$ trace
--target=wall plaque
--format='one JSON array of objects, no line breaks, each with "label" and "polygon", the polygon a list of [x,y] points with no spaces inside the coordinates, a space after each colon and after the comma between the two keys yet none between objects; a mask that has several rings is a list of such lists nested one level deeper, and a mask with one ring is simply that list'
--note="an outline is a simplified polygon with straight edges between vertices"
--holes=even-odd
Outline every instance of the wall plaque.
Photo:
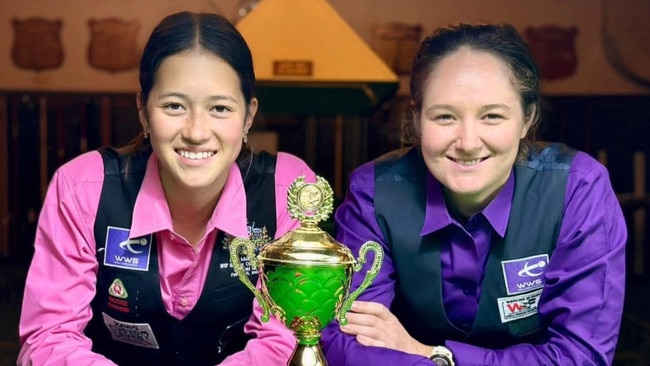
[{"label": "wall plaque", "polygon": [[140,52],[136,43],[136,36],[140,26],[138,20],[130,21],[126,21],[115,18],[108,18],[99,20],[92,19],[87,22],[90,29],[90,43],[88,49],[88,61],[90,65],[98,69],[113,72],[123,71],[135,68],[139,64]]},{"label": "wall plaque", "polygon": [[569,77],[576,71],[578,63],[575,47],[575,41],[578,31],[576,27],[565,28],[552,25],[537,28],[531,27],[527,28],[525,33],[532,53],[540,69],[540,75],[542,79],[550,80]]},{"label": "wall plaque", "polygon": [[63,47],[60,38],[60,34],[63,24],[62,20],[50,20],[37,17],[22,20],[18,19],[14,19],[12,23],[14,30],[14,42],[12,50],[12,59],[16,66],[37,71],[56,68],[62,64],[64,57]]}]

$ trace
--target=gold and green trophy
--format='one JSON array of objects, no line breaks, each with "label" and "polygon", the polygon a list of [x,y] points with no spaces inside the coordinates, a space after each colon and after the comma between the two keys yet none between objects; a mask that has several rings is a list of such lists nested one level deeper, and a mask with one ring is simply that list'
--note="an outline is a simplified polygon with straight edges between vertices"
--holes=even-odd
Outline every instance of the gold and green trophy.
[{"label": "gold and green trophy", "polygon": [[[327,362],[320,346],[321,331],[336,317],[341,324],[347,324],[346,315],[352,304],[377,276],[383,259],[383,251],[378,243],[370,241],[363,244],[359,251],[359,260],[355,259],[349,248],[333,239],[329,234],[318,227],[318,222],[326,220],[333,211],[333,192],[326,180],[317,176],[317,183],[306,183],[303,175],[293,182],[288,191],[288,209],[292,218],[300,221],[300,226],[276,240],[265,245],[256,257],[254,244],[249,239],[237,238],[232,241],[230,248],[230,258],[239,279],[252,291],[263,309],[261,320],[267,322],[271,313],[296,335],[297,345],[288,363],[292,366],[326,366]],[[366,261],[367,251],[374,251],[374,260],[361,285],[354,292],[349,293],[353,273],[361,270]],[[258,267],[261,284],[261,292],[250,281],[240,260],[242,250],[253,267]]]}]

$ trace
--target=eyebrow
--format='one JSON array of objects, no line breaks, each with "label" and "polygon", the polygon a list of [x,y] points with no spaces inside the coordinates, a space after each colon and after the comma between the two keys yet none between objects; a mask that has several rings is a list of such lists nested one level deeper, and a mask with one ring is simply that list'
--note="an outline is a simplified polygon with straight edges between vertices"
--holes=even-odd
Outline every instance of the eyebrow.
[{"label": "eyebrow", "polygon": [[[176,97],[187,100],[189,99],[188,96],[182,93],[174,92],[168,92],[170,93],[165,93],[160,95],[158,99],[161,99],[169,97]],[[226,100],[229,100],[235,103],[237,103],[237,101],[234,97],[226,95],[214,95],[207,98],[212,101]]]},{"label": "eyebrow", "polygon": [[512,110],[513,108],[505,104],[499,103],[497,104],[491,104],[483,106],[480,109],[481,112],[483,112],[494,109],[498,109],[499,108],[504,109],[508,111]]},{"label": "eyebrow", "polygon": [[[482,112],[500,108],[511,112],[512,108],[506,104],[497,103],[495,104],[491,104],[485,105],[480,107],[479,111]],[[450,110],[452,111],[457,109],[453,105],[447,104],[434,104],[426,109],[425,112],[433,111],[438,110]]]}]

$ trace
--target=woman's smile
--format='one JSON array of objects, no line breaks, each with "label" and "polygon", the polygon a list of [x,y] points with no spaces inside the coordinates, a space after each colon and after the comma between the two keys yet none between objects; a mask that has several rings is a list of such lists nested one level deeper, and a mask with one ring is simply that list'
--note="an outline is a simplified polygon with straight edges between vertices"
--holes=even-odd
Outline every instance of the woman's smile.
[{"label": "woman's smile", "polygon": [[198,152],[183,150],[176,150],[177,153],[182,157],[187,159],[196,160],[202,160],[207,159],[211,157],[217,153],[213,151],[206,151]]}]

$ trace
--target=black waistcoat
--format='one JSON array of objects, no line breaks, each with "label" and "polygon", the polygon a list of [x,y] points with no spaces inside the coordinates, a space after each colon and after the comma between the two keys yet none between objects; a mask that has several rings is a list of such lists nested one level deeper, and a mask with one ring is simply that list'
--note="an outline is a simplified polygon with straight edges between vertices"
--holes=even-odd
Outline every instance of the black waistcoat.
[{"label": "black waistcoat", "polygon": [[[516,310],[515,306],[532,306],[535,310],[539,296],[531,297],[532,292],[539,294],[541,286],[537,283],[533,291],[514,295],[508,292],[502,262],[543,255],[551,256],[556,244],[563,216],[563,207],[568,171],[575,152],[556,144],[535,151],[527,160],[515,166],[515,190],[505,239],[493,233],[483,281],[477,315],[469,332],[458,329],[446,318],[442,296],[440,250],[444,229],[421,237],[426,207],[426,169],[419,148],[413,148],[379,159],[375,166],[375,207],[377,220],[390,248],[396,270],[395,298],[391,309],[412,336],[426,344],[442,344],[446,340],[457,340],[485,347],[500,348],[514,343],[531,342],[540,337],[542,325],[536,310],[529,311],[528,316],[502,322],[500,310],[508,312],[508,306]],[[499,298],[507,298],[510,303],[498,302]]]},{"label": "black waistcoat", "polygon": [[[157,249],[153,234],[140,238],[128,238],[135,200],[144,176],[148,154],[133,156],[129,159],[115,149],[101,149],[106,171],[96,220],[94,228],[99,266],[95,298],[92,302],[93,317],[84,332],[93,340],[93,351],[104,355],[120,365],[215,365],[227,356],[242,349],[249,338],[243,333],[243,325],[251,315],[253,295],[238,279],[229,263],[229,255],[227,247],[228,235],[220,232],[217,237],[204,288],[192,311],[182,321],[170,316],[165,309],[161,296]],[[275,157],[263,153],[238,161],[244,181],[247,200],[247,217],[251,239],[273,239],[276,228],[275,197]],[[258,280],[255,270],[249,277],[254,284]],[[142,253],[148,253],[148,262],[143,260]],[[116,245],[115,237],[119,240],[129,239]]]}]

